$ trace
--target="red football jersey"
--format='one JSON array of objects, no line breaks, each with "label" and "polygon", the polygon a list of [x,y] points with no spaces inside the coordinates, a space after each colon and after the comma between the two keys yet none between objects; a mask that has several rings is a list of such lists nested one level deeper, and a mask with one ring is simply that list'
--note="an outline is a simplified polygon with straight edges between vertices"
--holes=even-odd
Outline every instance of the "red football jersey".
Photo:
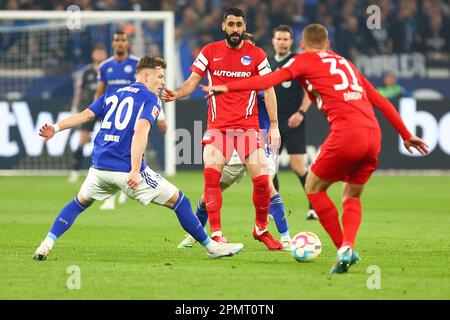
[{"label": "red football jersey", "polygon": [[[207,75],[208,79],[210,85],[220,85],[257,75],[264,75],[271,72],[269,63],[263,50],[245,41],[240,49],[229,48],[226,44],[226,40],[206,44],[203,48],[192,65],[191,70],[201,76]],[[226,95],[212,96],[208,102],[208,129],[217,129],[221,130],[232,129],[259,129],[257,101],[257,90],[236,92]]]},{"label": "red football jersey", "polygon": [[310,98],[326,116],[328,121],[332,127],[345,126],[358,124],[358,125],[376,128],[379,126],[374,113],[371,103],[367,97],[365,88],[357,70],[348,60],[333,52],[328,51],[326,52],[309,52],[298,55],[286,69],[291,72],[294,78],[298,78],[303,87],[306,89]]},{"label": "red football jersey", "polygon": [[310,98],[326,116],[331,128],[351,127],[357,125],[372,128],[380,128],[372,106],[378,107],[404,140],[411,138],[411,134],[407,129],[395,108],[388,100],[383,98],[364,76],[360,73],[352,63],[332,51],[323,52],[307,52],[300,54],[293,58],[280,69],[269,75],[235,82],[227,85],[230,92],[237,92],[250,89],[261,90],[291,79],[298,79],[302,85],[307,91]]}]

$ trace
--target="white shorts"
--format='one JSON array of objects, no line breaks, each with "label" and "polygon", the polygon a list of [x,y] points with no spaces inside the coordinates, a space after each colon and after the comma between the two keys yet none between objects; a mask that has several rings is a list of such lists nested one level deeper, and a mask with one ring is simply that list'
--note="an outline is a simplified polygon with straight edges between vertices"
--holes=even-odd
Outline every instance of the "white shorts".
[{"label": "white shorts", "polygon": [[[229,186],[235,183],[239,183],[245,175],[246,171],[245,167],[242,163],[236,150],[234,150],[229,162],[223,169],[221,177],[220,182]],[[268,175],[274,176],[277,172],[277,153],[266,152],[266,157],[268,165]]]},{"label": "white shorts", "polygon": [[274,176],[278,171],[278,152],[271,152],[269,148],[268,150],[266,145],[266,156],[268,167],[268,171],[269,175]]},{"label": "white shorts", "polygon": [[136,190],[131,189],[127,183],[129,173],[104,170],[99,170],[92,167],[90,168],[87,176],[80,189],[82,196],[87,200],[104,200],[113,195],[119,190],[122,190],[129,198],[137,200],[146,206],[151,202],[158,204],[163,205],[177,192],[178,188],[173,185],[160,175],[147,166],[141,173],[139,185]]}]

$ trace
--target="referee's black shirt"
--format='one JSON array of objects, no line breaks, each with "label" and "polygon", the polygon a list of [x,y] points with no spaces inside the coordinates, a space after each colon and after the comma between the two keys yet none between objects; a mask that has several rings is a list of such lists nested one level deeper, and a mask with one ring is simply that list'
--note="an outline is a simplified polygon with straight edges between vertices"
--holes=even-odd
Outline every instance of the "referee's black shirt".
[{"label": "referee's black shirt", "polygon": [[[293,80],[284,82],[274,87],[276,93],[278,113],[278,119],[280,124],[285,121],[293,114],[298,111],[304,96],[304,90],[300,85],[297,79]],[[297,55],[295,53],[291,53],[279,62],[275,60],[275,57],[270,57],[269,62],[273,71],[283,67],[290,59],[295,57]]]}]

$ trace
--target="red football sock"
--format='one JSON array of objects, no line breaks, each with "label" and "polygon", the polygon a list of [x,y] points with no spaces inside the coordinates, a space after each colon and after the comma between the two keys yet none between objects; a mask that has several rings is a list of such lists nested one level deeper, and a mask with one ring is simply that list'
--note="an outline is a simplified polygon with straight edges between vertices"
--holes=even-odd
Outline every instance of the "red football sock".
[{"label": "red football sock", "polygon": [[311,194],[307,194],[309,200],[318,216],[320,222],[331,238],[336,247],[339,248],[341,247],[343,239],[343,234],[339,220],[338,210],[325,191],[321,191],[323,192]]},{"label": "red football sock", "polygon": [[255,207],[256,217],[256,226],[260,229],[258,230],[263,230],[267,228],[267,221],[270,204],[270,190],[269,186],[268,175],[261,175],[251,180],[253,183],[253,202]]},{"label": "red football sock", "polygon": [[220,188],[220,184],[221,172],[215,169],[211,168],[205,168],[204,171],[205,188],[204,195],[207,213],[209,218],[210,228],[211,232],[221,231],[221,220],[220,211],[222,204],[222,196]]},{"label": "red football sock", "polygon": [[344,208],[342,220],[344,233],[343,238],[343,246],[347,245],[353,248],[353,247],[359,227],[361,223],[361,202],[357,199],[352,198],[344,201],[343,204],[343,208]]}]

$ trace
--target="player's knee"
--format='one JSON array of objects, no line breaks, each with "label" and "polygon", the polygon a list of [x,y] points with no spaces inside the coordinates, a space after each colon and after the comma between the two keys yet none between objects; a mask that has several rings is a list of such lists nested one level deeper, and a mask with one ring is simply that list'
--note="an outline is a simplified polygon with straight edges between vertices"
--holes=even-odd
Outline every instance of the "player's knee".
[{"label": "player's knee", "polygon": [[169,199],[166,203],[163,204],[163,206],[167,207],[172,209],[178,201],[182,193],[178,188]]},{"label": "player's knee", "polygon": [[350,199],[355,200],[361,201],[361,196],[354,197],[344,196],[342,199],[343,203],[344,202],[348,200],[352,200]]},{"label": "player's knee", "polygon": [[87,207],[93,204],[95,201],[94,199],[88,198],[84,196],[83,195],[81,191],[77,194],[77,199],[79,203],[86,207]]},{"label": "player's knee", "polygon": [[342,195],[343,201],[350,199],[360,200],[364,189],[364,185],[359,185],[347,183],[345,183],[344,186]]},{"label": "player's knee", "polygon": [[352,190],[352,191],[349,190],[348,192],[344,193],[342,198],[344,202],[345,201],[351,199],[357,200],[361,200],[362,192],[363,191],[356,191]]},{"label": "player's knee", "polygon": [[220,188],[221,192],[222,192],[229,188],[230,186],[233,182],[231,183],[226,183],[221,181],[220,184]]},{"label": "player's knee", "polygon": [[326,190],[327,188],[320,183],[311,179],[306,178],[305,188],[305,192],[308,194],[318,193]]}]

